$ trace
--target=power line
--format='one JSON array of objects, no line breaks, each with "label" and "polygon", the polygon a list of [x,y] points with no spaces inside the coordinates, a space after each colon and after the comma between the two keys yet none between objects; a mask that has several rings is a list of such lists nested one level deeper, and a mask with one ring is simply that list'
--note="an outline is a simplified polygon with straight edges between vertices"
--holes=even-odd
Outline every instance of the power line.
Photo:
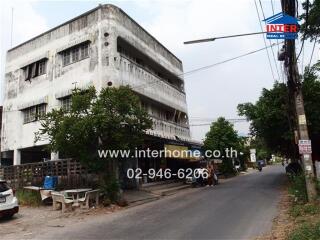
[{"label": "power line", "polygon": [[[237,56],[229,59],[223,60],[223,61],[212,64],[202,67],[191,70],[177,75],[178,77],[183,76],[187,76],[191,74],[217,66],[243,57],[259,52],[271,47],[271,46],[275,46],[283,43],[284,42],[279,42],[281,43],[275,44],[275,43],[265,47],[240,55]],[[130,87],[134,90],[135,90],[146,87],[146,86],[150,86],[157,83],[157,80],[156,80],[151,83],[147,83],[139,85],[133,86]]]},{"label": "power line", "polygon": [[[284,69],[282,65],[283,64],[279,64],[280,68],[280,71],[282,82],[285,83]],[[274,16],[275,14],[275,9],[273,0],[270,0],[271,4],[272,12]],[[277,39],[276,39],[278,46],[277,45],[278,53],[280,52],[280,48],[278,42],[279,44],[279,40]]]},{"label": "power line", "polygon": [[[277,60],[276,60],[274,52],[272,47],[271,46],[271,50],[273,57],[274,63],[278,77],[280,80],[280,76],[277,64]],[[259,0],[260,7],[262,12],[263,18],[266,19],[263,7],[261,1],[262,0]],[[260,26],[262,29],[262,26],[260,16],[258,12],[258,11],[257,9],[257,13],[259,20]],[[269,44],[271,44],[271,40],[269,38]],[[265,39],[264,40],[265,42]]]},{"label": "power line", "polygon": [[[248,122],[248,120],[246,119],[227,119],[225,120],[231,123],[237,123],[244,122]],[[189,124],[190,127],[206,126],[209,126],[216,120],[214,120],[208,123],[203,123],[193,124]]]},{"label": "power line", "polygon": [[314,42],[312,51],[308,66],[310,69],[310,67],[312,60],[315,48],[316,43],[317,41],[317,37],[319,36],[316,36]]},{"label": "power line", "polygon": [[[269,54],[269,53],[266,49],[269,64],[273,79],[275,80],[273,81],[276,81],[273,70]],[[261,30],[262,32],[263,30],[260,17],[257,5],[256,0],[254,0],[256,10],[258,17]],[[265,39],[263,36],[264,45],[267,46],[266,43]]]},{"label": "power line", "polygon": [[[249,52],[232,58],[219,62],[213,64],[198,68],[182,73],[184,74],[177,75],[180,76],[184,76],[192,74],[199,71],[204,70],[220,65],[237,59],[253,54],[264,50],[273,46],[278,45],[276,44],[275,43],[268,46],[252,51]],[[278,44],[282,44],[282,41],[281,43]]]},{"label": "power line", "polygon": [[[279,44],[281,44],[284,42],[281,42],[277,44],[273,44],[250,52],[231,58],[209,65],[191,70],[178,75],[176,76],[180,76],[189,75],[195,73],[199,71],[205,70],[231,61],[259,52],[271,47],[271,46],[275,46]],[[150,83],[133,86],[130,86],[132,90],[147,86],[153,85],[154,84],[158,82],[154,81],[153,83]],[[3,112],[9,112],[22,111],[20,110],[7,110],[3,109]],[[59,106],[61,105],[54,105],[50,107],[54,107]]]},{"label": "power line", "polygon": [[11,11],[11,37],[10,40],[11,42],[10,45],[11,43],[10,47],[12,47],[13,41],[13,17],[14,9],[12,6]]},{"label": "power line", "polygon": [[[192,121],[216,121],[217,119],[218,118],[198,117],[190,117],[189,119]],[[246,118],[226,118],[226,120],[231,121],[247,121]]]},{"label": "power line", "polygon": [[304,59],[305,51],[305,47],[303,46],[302,52],[301,67],[301,74],[303,77],[304,71]]},{"label": "power line", "polygon": [[[306,8],[305,24],[305,29],[302,40],[302,44],[298,55],[296,59],[297,62],[301,54],[302,50],[304,47],[305,37],[307,30],[308,26],[308,22],[309,8],[309,0],[307,0],[306,5],[307,3]],[[297,7],[298,9],[298,4]]]},{"label": "power line", "polygon": [[[271,6],[273,15],[275,15],[275,10],[273,0],[271,0]],[[279,45],[278,46],[278,52],[280,52]],[[277,40],[277,44],[279,40],[277,38],[276,42]],[[281,64],[280,65],[281,67]],[[282,77],[283,77],[283,76],[282,75]]]}]

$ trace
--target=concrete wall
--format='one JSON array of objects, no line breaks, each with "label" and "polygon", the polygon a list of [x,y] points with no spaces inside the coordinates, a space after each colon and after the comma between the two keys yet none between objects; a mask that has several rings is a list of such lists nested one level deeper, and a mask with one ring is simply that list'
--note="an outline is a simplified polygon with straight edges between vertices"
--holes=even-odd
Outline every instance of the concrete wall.
[{"label": "concrete wall", "polygon": [[[85,88],[90,85],[94,85],[98,91],[103,87],[107,87],[108,82],[112,82],[115,87],[126,83],[134,87],[138,84],[147,83],[142,76],[122,70],[120,61],[122,58],[117,50],[117,38],[121,37],[127,41],[136,48],[147,55],[173,74],[182,74],[182,62],[166,49],[120,9],[111,5],[103,5],[18,46],[8,52],[7,57],[5,76],[4,103],[1,142],[1,151],[15,150],[16,163],[19,163],[19,150],[28,147],[47,144],[46,140],[34,144],[34,132],[38,131],[40,122],[23,123],[23,114],[21,110],[24,106],[30,106],[38,102],[47,102],[47,112],[54,108],[60,107],[60,101],[56,98],[69,94],[74,87],[74,82],[78,83],[76,87]],[[158,87],[150,85],[142,90],[138,88],[136,92],[166,106],[170,106],[182,112],[187,113],[185,93],[177,90],[168,84],[161,82],[161,79],[157,79]],[[80,61],[66,66],[62,66],[62,58],[59,52],[85,41],[90,41],[89,58]],[[46,74],[33,78],[29,81],[25,81],[22,67],[45,57],[48,59]],[[166,134],[165,130],[156,129],[156,133],[171,138],[177,135],[187,140],[190,136],[189,127],[183,125],[184,131],[171,131]],[[148,134],[154,134],[150,130]]]}]

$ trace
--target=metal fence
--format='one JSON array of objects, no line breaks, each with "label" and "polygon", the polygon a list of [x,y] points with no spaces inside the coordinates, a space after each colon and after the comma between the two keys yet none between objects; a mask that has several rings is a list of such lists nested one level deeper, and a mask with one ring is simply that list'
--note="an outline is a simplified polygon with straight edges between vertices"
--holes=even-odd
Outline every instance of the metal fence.
[{"label": "metal fence", "polygon": [[80,162],[73,159],[65,159],[63,160],[57,160],[25,164],[10,166],[6,166],[0,167],[0,179],[3,179],[9,182],[12,187],[19,188],[26,186],[42,186],[44,181],[45,176],[58,176],[58,188],[77,188],[82,187],[95,186],[98,180],[98,176],[94,174],[90,173],[88,169],[80,164]]}]

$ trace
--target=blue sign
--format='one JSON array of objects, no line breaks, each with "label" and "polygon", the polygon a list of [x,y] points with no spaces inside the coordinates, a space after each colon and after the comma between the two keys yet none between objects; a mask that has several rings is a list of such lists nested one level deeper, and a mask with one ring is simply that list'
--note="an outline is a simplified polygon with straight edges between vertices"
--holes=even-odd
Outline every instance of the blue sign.
[{"label": "blue sign", "polygon": [[266,19],[262,20],[266,22],[267,39],[278,39],[293,40],[298,38],[298,34],[299,28],[298,19],[281,12],[279,13]]}]

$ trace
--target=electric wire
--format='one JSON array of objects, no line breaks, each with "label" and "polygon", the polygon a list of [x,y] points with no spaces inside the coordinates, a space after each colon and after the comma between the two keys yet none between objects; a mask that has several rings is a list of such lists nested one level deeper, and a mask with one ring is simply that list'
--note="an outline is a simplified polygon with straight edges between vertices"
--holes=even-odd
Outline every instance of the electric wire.
[{"label": "electric wire", "polygon": [[[272,66],[268,50],[266,49],[268,60],[269,64],[273,79],[274,79],[275,82],[276,80]],[[258,10],[258,6],[257,5],[256,0],[254,0],[254,2],[256,10],[258,17],[259,22],[261,30],[262,31],[263,31],[263,27],[262,27],[260,15]],[[267,46],[265,38],[263,36],[264,45]]]},{"label": "electric wire", "polygon": [[[213,64],[198,68],[185,72],[179,75],[180,76],[187,76],[196,72],[204,70],[220,65],[237,59],[253,54],[264,50],[273,46],[278,45],[275,43],[272,44],[267,46],[244,54],[236,56],[237,57],[230,58],[223,61],[219,62]],[[278,44],[282,44],[284,42],[282,42]]]},{"label": "electric wire", "polygon": [[[297,62],[301,54],[302,50],[304,47],[305,37],[307,30],[308,26],[308,22],[309,8],[309,0],[307,0],[306,5],[307,3],[306,8],[305,24],[305,29],[302,39],[302,44],[298,55],[296,59]],[[298,9],[298,6],[297,7]]]},{"label": "electric wire", "polygon": [[[273,57],[274,63],[279,80],[280,79],[280,75],[279,72],[276,58],[274,52],[273,48],[271,46],[271,50]],[[266,19],[263,7],[261,1],[262,0],[259,0],[260,7],[262,12],[263,18]],[[271,40],[269,38],[269,44],[271,44]],[[259,16],[260,25],[261,24],[261,20]]]},{"label": "electric wire", "polygon": [[[221,65],[225,63],[230,62],[243,57],[248,56],[261,51],[265,50],[267,48],[271,48],[269,47],[279,45],[275,43],[273,43],[273,44],[256,50],[248,52],[244,54],[231,58],[209,65],[191,70],[178,75],[176,76],[181,76],[188,75],[211,68],[216,66]],[[154,84],[158,82],[154,81],[153,83],[143,84],[142,85],[130,86],[132,90],[135,90],[141,87],[149,86]],[[3,109],[3,112],[7,112],[22,111],[20,110],[7,110]],[[61,105],[53,105],[55,106],[50,106],[52,107],[56,107]],[[278,43],[280,44],[284,43],[282,42]]]},{"label": "electric wire", "polygon": [[313,55],[315,50],[315,46],[317,42],[317,37],[319,36],[316,36],[314,42],[311,54],[308,66],[309,70],[310,69],[311,61],[312,63]]},{"label": "electric wire", "polygon": [[[233,61],[246,56],[251,55],[255,53],[259,52],[271,47],[271,46],[275,46],[283,43],[284,42],[277,43],[279,44],[274,43],[265,47],[240,55],[222,61],[202,67],[191,70],[177,75],[178,77],[182,76],[187,77],[190,75],[195,73],[201,71],[217,66],[221,65],[225,63]],[[158,83],[156,79],[154,82],[150,83],[140,84],[142,85],[131,86],[132,89],[135,90]]]},{"label": "electric wire", "polygon": [[[271,6],[273,15],[275,15],[275,10],[273,0],[269,1],[271,2]],[[278,52],[280,52],[279,45],[278,46]],[[277,40],[277,44],[279,40],[277,38],[276,42]]]}]

